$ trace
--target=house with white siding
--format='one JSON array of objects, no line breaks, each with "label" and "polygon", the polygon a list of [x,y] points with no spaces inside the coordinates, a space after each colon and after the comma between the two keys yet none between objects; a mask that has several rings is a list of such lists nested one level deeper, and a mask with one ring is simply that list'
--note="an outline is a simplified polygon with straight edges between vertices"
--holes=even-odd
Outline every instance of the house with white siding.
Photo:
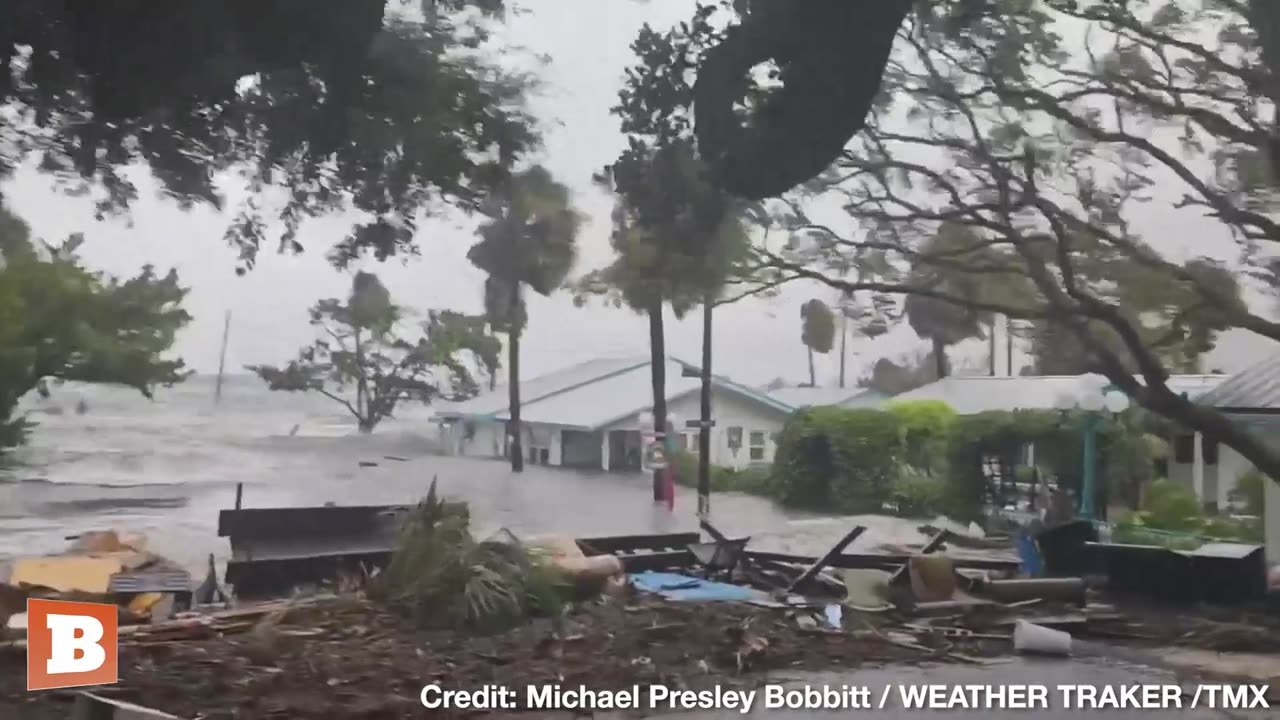
[{"label": "house with white siding", "polygon": [[[555,372],[520,382],[522,446],[530,464],[611,470],[639,470],[642,436],[641,415],[652,410],[651,368],[649,357],[593,359]],[[720,376],[712,376],[712,464],[739,469],[772,461],[776,447],[776,435],[795,408],[773,397]],[[509,447],[507,427],[509,421],[507,388],[503,386],[436,412],[442,447],[452,455],[506,458]],[[698,450],[700,387],[697,367],[668,357],[665,382],[668,410],[674,421],[677,446],[692,453]]]},{"label": "house with white siding", "polygon": [[[1197,403],[1213,407],[1239,423],[1268,445],[1280,450],[1280,353],[1269,357],[1227,378],[1211,390],[1195,398]],[[1188,469],[1186,473],[1202,498],[1217,497],[1221,507],[1242,476],[1254,469],[1251,463],[1234,450],[1204,441],[1198,433],[1190,436],[1183,442],[1182,457]],[[1274,479],[1265,485],[1265,514],[1264,519],[1266,554],[1269,563],[1280,563],[1280,485]]]}]

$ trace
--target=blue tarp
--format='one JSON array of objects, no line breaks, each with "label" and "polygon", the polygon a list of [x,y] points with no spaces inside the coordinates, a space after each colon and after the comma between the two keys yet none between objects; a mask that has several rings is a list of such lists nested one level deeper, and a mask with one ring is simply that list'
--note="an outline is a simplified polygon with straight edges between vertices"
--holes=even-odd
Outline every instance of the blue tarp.
[{"label": "blue tarp", "polygon": [[644,572],[631,575],[630,579],[638,590],[657,594],[669,600],[678,601],[708,602],[713,601],[747,601],[767,598],[766,594],[751,588],[711,581],[681,574],[656,572]]}]

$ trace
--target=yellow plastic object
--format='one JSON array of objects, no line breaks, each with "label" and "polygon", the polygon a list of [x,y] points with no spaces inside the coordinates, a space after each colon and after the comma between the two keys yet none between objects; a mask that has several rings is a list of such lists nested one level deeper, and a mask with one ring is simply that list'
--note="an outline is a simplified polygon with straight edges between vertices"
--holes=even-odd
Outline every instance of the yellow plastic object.
[{"label": "yellow plastic object", "polygon": [[134,555],[122,553],[96,556],[69,556],[22,558],[15,560],[10,580],[12,584],[45,587],[64,592],[77,591],[96,594],[105,594],[108,590],[111,577],[124,569],[126,557]]},{"label": "yellow plastic object", "polygon": [[918,602],[934,602],[952,600],[957,593],[958,583],[955,576],[954,563],[949,557],[932,555],[919,555],[910,558],[908,564],[909,576],[912,592]]},{"label": "yellow plastic object", "polygon": [[152,610],[165,596],[163,593],[144,593],[137,595],[128,603],[127,607],[128,611],[137,616],[142,617],[149,616]]}]

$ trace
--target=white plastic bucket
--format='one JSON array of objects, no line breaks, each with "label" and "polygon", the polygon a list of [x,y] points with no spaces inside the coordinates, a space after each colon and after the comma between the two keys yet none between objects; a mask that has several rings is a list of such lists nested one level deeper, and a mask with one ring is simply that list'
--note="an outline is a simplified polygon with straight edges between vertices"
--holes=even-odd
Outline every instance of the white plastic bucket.
[{"label": "white plastic bucket", "polygon": [[1068,633],[1039,625],[1023,620],[1018,620],[1015,625],[1013,640],[1015,650],[1021,653],[1029,653],[1060,656],[1066,656],[1071,654],[1072,637]]}]

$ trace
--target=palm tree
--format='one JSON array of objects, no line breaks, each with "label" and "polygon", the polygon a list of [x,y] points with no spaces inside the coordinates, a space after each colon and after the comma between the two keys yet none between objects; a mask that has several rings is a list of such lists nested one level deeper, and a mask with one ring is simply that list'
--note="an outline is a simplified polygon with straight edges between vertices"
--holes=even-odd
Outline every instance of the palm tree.
[{"label": "palm tree", "polygon": [[527,308],[522,294],[525,286],[547,297],[564,283],[576,257],[576,239],[581,217],[573,208],[568,188],[555,180],[545,168],[535,166],[512,177],[503,191],[492,198],[485,212],[491,219],[480,228],[481,240],[470,249],[467,257],[474,265],[488,274],[484,287],[485,314],[494,330],[508,335],[508,367],[510,460],[513,472],[523,471],[522,427],[520,418],[519,357],[520,339],[527,321]]},{"label": "palm tree", "polygon": [[[950,271],[942,259],[947,257],[953,263],[971,261],[974,256],[988,252],[973,233],[963,226],[944,224],[921,251],[922,261],[911,270],[909,282],[912,286],[931,289],[959,299],[977,300],[984,295],[978,277],[958,271]],[[909,294],[904,302],[904,310],[909,324],[919,337],[930,342],[938,379],[945,378],[950,372],[946,348],[970,338],[984,338],[984,316],[971,308],[929,296]]]},{"label": "palm tree", "polygon": [[829,307],[822,300],[814,298],[801,306],[802,330],[802,342],[807,349],[809,377],[809,386],[816,387],[816,376],[813,355],[815,351],[821,354],[829,353],[834,346],[835,324],[834,315]]}]

